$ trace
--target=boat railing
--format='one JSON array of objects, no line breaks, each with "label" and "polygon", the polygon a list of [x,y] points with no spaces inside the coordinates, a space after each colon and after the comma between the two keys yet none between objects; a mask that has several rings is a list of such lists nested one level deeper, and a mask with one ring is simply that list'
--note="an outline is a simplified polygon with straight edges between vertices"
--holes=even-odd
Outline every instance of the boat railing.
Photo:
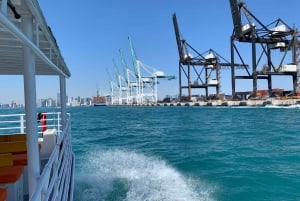
[{"label": "boat railing", "polygon": [[[70,114],[67,114],[65,125],[62,125],[61,114],[59,111],[54,113],[46,113],[47,119],[47,129],[56,129],[56,143],[50,156],[44,163],[44,164],[41,168],[41,174],[38,183],[34,192],[29,200],[32,201],[46,201],[50,200],[63,201],[69,201],[73,200],[74,178],[74,167],[75,169],[74,155],[72,151],[71,136],[71,131]],[[8,115],[0,115],[0,135],[6,134],[17,133],[26,133],[26,118],[24,114],[12,114]],[[38,124],[38,132],[37,137],[39,137],[42,132],[42,125]]]},{"label": "boat railing", "polygon": [[0,130],[1,134],[14,133],[25,133],[25,114],[10,114],[8,115],[0,115]]},{"label": "boat railing", "polygon": [[53,200],[62,201],[73,200],[74,178],[74,156],[72,151],[71,142],[71,135],[70,118],[68,117],[64,128],[61,134],[58,138],[57,143],[48,161],[43,169],[39,182],[38,182],[36,190],[30,200],[32,201],[36,201],[40,200],[44,201]]},{"label": "boat railing", "polygon": [[[25,114],[9,114],[7,115],[0,115],[0,134],[17,133],[26,133],[26,118]],[[42,113],[46,115],[46,117],[45,121],[46,125],[42,125],[40,120],[38,120],[38,114],[37,117],[37,121],[38,133],[40,137],[42,134],[42,127],[46,127],[48,129],[54,129],[56,130],[58,135],[62,132],[61,129],[61,117],[60,112],[51,112],[47,113]]]}]

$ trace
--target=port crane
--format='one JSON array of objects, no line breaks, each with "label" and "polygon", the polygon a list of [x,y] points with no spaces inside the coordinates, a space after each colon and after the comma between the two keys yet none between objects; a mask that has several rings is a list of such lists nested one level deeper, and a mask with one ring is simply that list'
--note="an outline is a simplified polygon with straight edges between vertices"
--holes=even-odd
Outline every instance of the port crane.
[{"label": "port crane", "polygon": [[158,88],[157,90],[158,79],[165,79],[170,80],[175,79],[175,76],[171,76],[165,75],[165,73],[147,65],[143,63],[137,58],[133,44],[130,36],[129,35],[128,39],[131,52],[132,60],[134,68],[135,75],[137,80],[137,103],[139,104],[143,104],[149,102],[153,103],[157,103],[158,99]]},{"label": "port crane", "polygon": [[[199,52],[189,44],[186,40],[181,37],[177,20],[176,13],[173,13],[173,22],[177,45],[178,49],[179,57],[179,95],[182,101],[186,99],[189,101],[192,95],[192,89],[198,89],[200,88],[205,89],[205,94],[206,100],[209,96],[208,91],[209,88],[216,88],[216,99],[220,99],[220,90],[221,86],[220,82],[221,68],[249,68],[244,64],[234,64],[233,67],[231,63],[219,54],[214,50],[210,49],[202,53]],[[182,93],[183,89],[187,89],[188,93],[188,97],[183,97]],[[183,78],[188,83],[183,85]]]},{"label": "port crane", "polygon": [[296,28],[293,28],[287,25],[283,20],[279,18],[267,25],[264,24],[247,8],[245,3],[237,0],[229,0],[231,10],[233,25],[233,33],[231,37],[231,61],[232,67],[236,60],[242,61],[244,63],[245,59],[238,47],[238,43],[246,43],[250,44],[251,54],[251,62],[252,72],[245,68],[242,75],[236,75],[235,68],[231,68],[232,86],[232,93],[233,97],[236,97],[236,79],[250,79],[253,83],[253,90],[252,97],[257,97],[257,79],[263,79],[267,80],[269,96],[272,96],[272,76],[292,76],[293,91],[294,95],[299,89],[299,78],[300,74],[299,65],[299,49],[300,45],[299,40],[299,34]]},{"label": "port crane", "polygon": [[117,96],[121,97],[119,99],[119,104],[128,104],[129,100],[129,89],[127,83],[126,78],[123,77],[120,73],[118,69],[118,67],[114,59],[113,58],[113,63],[114,65],[116,78],[118,87],[118,91],[119,95]]},{"label": "port crane", "polygon": [[106,69],[108,76],[109,80],[110,96],[110,104],[112,105],[117,104],[121,104],[122,100],[122,99],[119,92],[119,88],[118,84],[115,83],[112,79],[110,74],[108,70]]},{"label": "port crane", "polygon": [[134,73],[129,68],[124,58],[124,57],[123,53],[121,49],[119,49],[120,56],[123,69],[123,71],[128,90],[128,104],[132,104],[137,102],[138,91],[138,81]]}]

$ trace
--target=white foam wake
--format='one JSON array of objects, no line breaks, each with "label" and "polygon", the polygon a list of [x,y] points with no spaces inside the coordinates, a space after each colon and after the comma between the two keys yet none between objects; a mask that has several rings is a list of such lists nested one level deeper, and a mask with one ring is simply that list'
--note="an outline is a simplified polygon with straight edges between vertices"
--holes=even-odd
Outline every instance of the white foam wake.
[{"label": "white foam wake", "polygon": [[118,150],[111,150],[109,151],[100,151],[95,153],[89,154],[87,161],[80,171],[79,175],[76,176],[75,200],[99,200],[108,201],[110,200],[117,201],[198,201],[211,200],[210,197],[212,189],[205,187],[207,189],[199,189],[192,179],[188,179],[186,178],[173,168],[168,165],[163,161],[158,159],[133,152]]},{"label": "white foam wake", "polygon": [[300,104],[294,104],[296,105],[282,106],[271,105],[267,105],[264,107],[269,108],[288,108],[286,109],[293,108],[300,108]]}]

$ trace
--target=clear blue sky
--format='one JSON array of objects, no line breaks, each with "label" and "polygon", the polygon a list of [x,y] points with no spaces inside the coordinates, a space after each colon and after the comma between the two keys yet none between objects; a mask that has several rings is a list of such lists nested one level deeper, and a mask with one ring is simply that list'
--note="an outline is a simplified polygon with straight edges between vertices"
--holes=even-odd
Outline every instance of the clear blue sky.
[{"label": "clear blue sky", "polygon": [[[47,21],[53,32],[72,75],[67,81],[67,92],[69,96],[74,96],[90,97],[95,95],[97,86],[103,91],[109,92],[109,78],[105,69],[109,69],[111,75],[114,71],[112,61],[113,57],[121,69],[118,49],[122,48],[127,64],[132,65],[127,37],[131,35],[137,56],[142,62],[166,73],[178,77],[178,54],[172,20],[172,14],[176,12],[181,34],[192,46],[202,53],[211,48],[230,61],[230,46],[229,39],[233,28],[229,0],[117,0],[101,1],[97,0],[80,1],[62,0],[38,0]],[[294,0],[284,1],[280,0],[245,0],[246,4],[250,11],[256,15],[263,23],[267,24],[280,17],[289,25],[300,28],[300,0]],[[37,77],[37,84],[39,85],[37,94],[38,98],[56,97],[58,89],[57,77]],[[20,97],[10,94],[6,87],[2,86],[1,91],[0,102],[9,102],[13,100],[23,102],[22,78],[17,77],[14,83],[7,82],[13,87],[9,88],[19,90]],[[162,81],[159,86],[159,98],[162,99],[166,95],[174,95],[179,93],[178,79],[171,81]],[[231,93],[230,70],[223,70],[221,74],[222,92]],[[251,80],[246,83],[242,83],[237,86],[250,91]],[[273,83],[274,87],[280,87],[280,83]],[[7,78],[3,77],[1,81],[5,83]]]}]

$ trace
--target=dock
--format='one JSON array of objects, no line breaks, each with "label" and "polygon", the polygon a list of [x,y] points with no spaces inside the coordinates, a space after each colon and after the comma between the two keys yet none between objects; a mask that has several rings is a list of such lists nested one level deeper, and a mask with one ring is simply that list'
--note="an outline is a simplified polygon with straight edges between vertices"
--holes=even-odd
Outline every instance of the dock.
[{"label": "dock", "polygon": [[111,106],[131,106],[135,107],[144,106],[167,106],[172,107],[172,106],[176,107],[181,106],[185,106],[216,107],[241,107],[246,106],[253,107],[274,106],[290,106],[299,105],[300,107],[300,98],[292,98],[288,99],[275,99],[245,100],[235,101],[237,100],[218,100],[204,101],[190,102],[192,101],[186,102],[171,102],[165,103],[161,102],[159,103],[139,104],[134,104],[128,105],[124,104],[110,105]]}]

